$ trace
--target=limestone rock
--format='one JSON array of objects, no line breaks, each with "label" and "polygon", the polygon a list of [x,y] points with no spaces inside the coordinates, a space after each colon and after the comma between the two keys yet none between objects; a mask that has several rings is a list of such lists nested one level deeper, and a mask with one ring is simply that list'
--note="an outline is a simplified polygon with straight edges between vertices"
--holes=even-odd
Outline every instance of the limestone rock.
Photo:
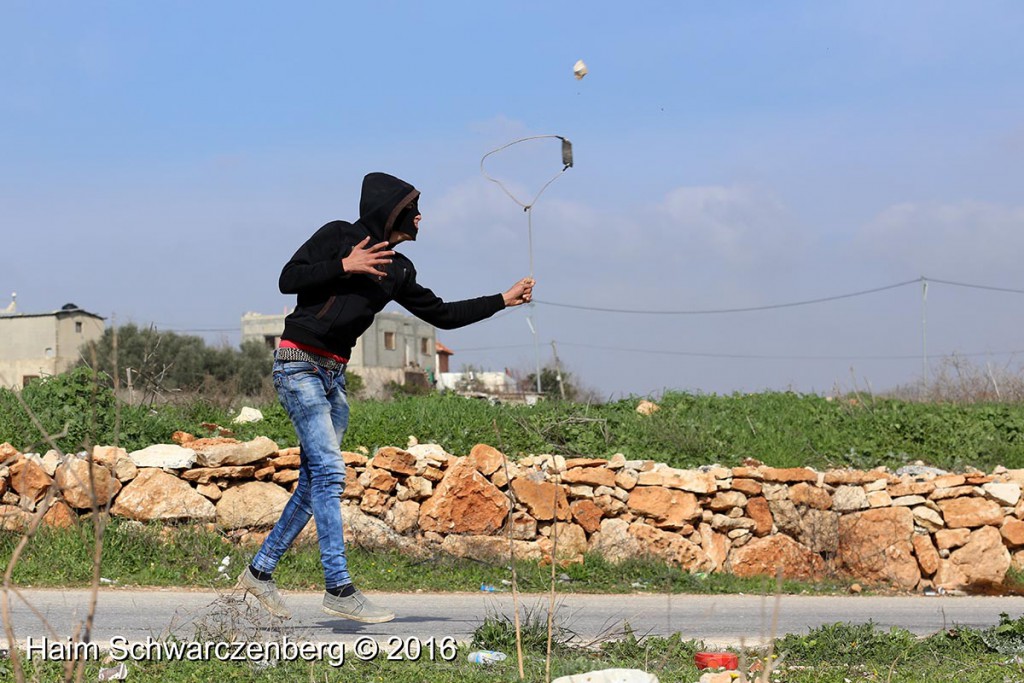
[{"label": "limestone rock", "polygon": [[866,493],[868,503],[871,508],[890,507],[892,506],[892,500],[887,491],[879,490]]},{"label": "limestone rock", "polygon": [[265,482],[249,482],[225,490],[216,506],[216,516],[218,524],[225,529],[271,527],[276,523],[291,495],[286,490],[274,484]]},{"label": "limestone rock", "polygon": [[382,520],[364,513],[356,506],[346,504],[341,507],[346,544],[373,550],[396,551],[414,558],[423,559],[431,555],[430,550],[421,542],[399,534]]},{"label": "limestone rock", "polygon": [[602,555],[607,561],[617,564],[628,559],[636,557],[642,553],[643,549],[640,542],[629,533],[629,523],[621,519],[603,519],[599,530],[591,535],[588,546],[590,551]]},{"label": "limestone rock", "polygon": [[762,480],[766,482],[791,483],[800,482],[806,482],[817,483],[818,475],[815,471],[808,468],[778,468],[764,467],[761,472]]},{"label": "limestone rock", "polygon": [[1013,518],[1006,518],[1000,528],[1000,532],[1007,545],[1012,546],[1019,546],[1024,545],[1024,521]]},{"label": "limestone rock", "polygon": [[777,568],[781,567],[784,578],[806,580],[822,577],[825,572],[825,564],[822,557],[787,536],[779,534],[752,540],[739,548],[735,548],[730,552],[729,566],[732,573],[741,577],[761,575],[775,576]]},{"label": "limestone rock", "polygon": [[915,534],[912,540],[914,551],[923,574],[929,576],[933,575],[938,569],[941,561],[938,552],[933,544],[929,535]]},{"label": "limestone rock", "polygon": [[[580,457],[576,458],[566,458],[566,469],[572,469],[578,467],[592,467],[605,466],[609,465],[609,461],[604,459],[596,458],[591,458]],[[625,462],[624,457],[623,456],[621,463]],[[618,466],[621,468],[621,464]]]},{"label": "limestone rock", "polygon": [[224,466],[226,467],[202,468],[197,468],[188,470],[180,474],[182,479],[199,484],[207,484],[213,479],[251,479],[254,475],[256,469],[252,466]]},{"label": "limestone rock", "polygon": [[42,458],[40,462],[44,470],[49,476],[54,477],[58,466],[65,460],[56,450],[49,450]]},{"label": "limestone rock", "polygon": [[551,543],[550,536],[540,541],[540,545],[546,556],[550,558],[553,549],[555,554],[555,559],[562,561],[580,561],[587,548],[586,532],[578,525],[570,523],[557,525],[557,548]]},{"label": "limestone rock", "polygon": [[154,520],[173,521],[213,522],[216,516],[214,505],[194,490],[185,482],[173,475],[156,468],[142,468],[137,477],[123,489],[117,497],[111,510],[111,514],[145,522]]},{"label": "limestone rock", "polygon": [[849,512],[866,509],[870,506],[865,490],[860,486],[841,486],[836,489],[832,496],[832,509],[838,512]]},{"label": "limestone rock", "polygon": [[652,469],[639,474],[637,484],[645,486],[661,486],[701,494],[709,494],[717,491],[717,484],[714,476],[710,473],[697,470],[687,470],[672,468],[660,463]]},{"label": "limestone rock", "polygon": [[1015,506],[1021,499],[1021,485],[1015,482],[1001,483],[993,483],[983,484],[982,489],[987,497],[1004,506]]},{"label": "limestone rock", "polygon": [[731,488],[736,491],[743,493],[749,496],[759,496],[762,492],[762,484],[759,482],[752,479],[742,479],[734,478],[731,483]]},{"label": "limestone rock", "polygon": [[1002,583],[1011,564],[1011,556],[1002,543],[1002,538],[998,530],[990,526],[985,526],[972,532],[968,541],[964,546],[954,551],[947,560],[942,561],[934,579],[936,586],[942,587],[948,590],[976,586],[998,585]]},{"label": "limestone rock", "polygon": [[828,510],[832,505],[832,499],[828,492],[819,487],[810,485],[805,482],[801,482],[790,487],[790,500],[797,505],[803,505],[820,510]]},{"label": "limestone rock", "polygon": [[342,455],[345,465],[349,467],[363,467],[368,463],[369,459],[365,454],[348,451],[342,451]]},{"label": "limestone rock", "polygon": [[614,471],[601,467],[577,467],[566,471],[562,474],[561,481],[567,484],[579,484],[591,486],[602,486],[615,487],[616,474]]},{"label": "limestone rock", "polygon": [[842,516],[839,521],[839,535],[837,562],[841,570],[861,580],[890,582],[909,590],[914,588],[921,579],[920,569],[913,555],[912,539],[914,526],[912,512],[905,508],[873,509]]},{"label": "limestone rock", "polygon": [[757,537],[765,536],[770,533],[773,527],[773,520],[768,501],[762,497],[756,497],[748,500],[745,510],[747,516],[755,521],[753,532]]},{"label": "limestone rock", "polygon": [[855,485],[859,486],[880,480],[886,480],[888,475],[884,471],[876,470],[867,471],[851,470],[830,470],[824,473],[824,483],[831,486],[850,485]]},{"label": "limestone rock", "polygon": [[359,483],[365,487],[374,489],[385,492],[390,492],[394,490],[398,482],[397,478],[392,475],[388,470],[376,467],[371,464],[359,477]]},{"label": "limestone rock", "polygon": [[346,466],[345,487],[342,494],[342,499],[360,499],[363,495],[365,488],[358,480],[358,476],[354,468]]},{"label": "limestone rock", "polygon": [[603,511],[593,502],[589,500],[576,500],[569,506],[574,520],[589,534],[598,530],[603,516]]},{"label": "limestone rock", "polygon": [[924,496],[933,492],[936,488],[934,483],[930,481],[915,481],[901,480],[901,482],[888,487],[887,491],[891,497],[895,499],[907,496]]},{"label": "limestone rock", "polygon": [[973,528],[986,525],[1000,525],[1005,517],[999,504],[994,501],[984,499],[964,497],[944,500],[939,503],[946,525],[950,528]]},{"label": "limestone rock", "polygon": [[782,500],[769,503],[775,523],[779,530],[815,552],[835,552],[838,544],[838,513],[810,508],[798,509],[792,501]]},{"label": "limestone rock", "polygon": [[701,548],[711,561],[713,566],[712,571],[720,571],[724,568],[730,547],[730,544],[728,536],[715,532],[709,524],[701,524],[698,529],[701,542]]},{"label": "limestone rock", "polygon": [[130,459],[139,468],[188,469],[196,462],[196,453],[190,448],[169,444],[156,444],[129,454]]},{"label": "limestone rock", "polygon": [[429,480],[425,478],[417,476],[411,476],[406,479],[405,484],[406,490],[405,497],[410,500],[420,500],[430,497],[433,492],[433,483]]},{"label": "limestone rock", "polygon": [[[508,539],[496,536],[476,535],[447,535],[441,543],[441,551],[456,557],[470,558],[487,563],[507,562],[509,556],[510,548]],[[522,541],[512,540],[513,555],[518,559],[525,560],[541,560],[545,554],[537,541]]]},{"label": "limestone rock", "polygon": [[391,473],[409,476],[417,474],[417,460],[415,455],[399,448],[389,447],[379,448],[369,463],[371,467],[386,471]]},{"label": "limestone rock", "polygon": [[929,495],[929,499],[935,501],[975,495],[975,491],[973,486],[964,485],[955,487],[937,489]]},{"label": "limestone rock", "polygon": [[912,508],[915,522],[919,524],[928,530],[934,532],[945,527],[945,523],[940,513],[923,505]]},{"label": "limestone rock", "polygon": [[279,455],[269,461],[269,464],[276,469],[293,468],[299,468],[301,465],[301,454],[286,454],[282,455],[279,450]]},{"label": "limestone rock", "polygon": [[10,486],[16,492],[33,503],[40,501],[53,483],[53,479],[47,475],[41,463],[23,457],[10,467]]},{"label": "limestone rock", "polygon": [[210,500],[216,502],[223,496],[221,490],[217,485],[210,483],[206,484],[201,484],[196,487],[197,492]]},{"label": "limestone rock", "polygon": [[390,511],[391,515],[391,526],[398,534],[407,534],[417,529],[418,525],[419,512],[420,504],[412,500],[398,501]]},{"label": "limestone rock", "polygon": [[274,473],[272,476],[272,482],[283,486],[290,483],[295,482],[299,479],[300,474],[298,470],[290,469],[286,469]]},{"label": "limestone rock", "polygon": [[966,543],[970,535],[970,530],[966,528],[960,528],[956,529],[943,529],[935,532],[934,534],[937,547],[941,550],[946,550],[959,547]]},{"label": "limestone rock", "polygon": [[747,503],[747,498],[743,493],[736,491],[718,491],[708,504],[709,508],[714,511],[725,511],[734,508],[743,508]]},{"label": "limestone rock", "polygon": [[467,459],[479,472],[485,476],[489,476],[502,467],[506,457],[498,450],[486,444],[477,444],[472,449]]},{"label": "limestone rock", "polygon": [[[536,540],[538,528],[537,520],[527,513],[522,511],[517,511],[512,514],[510,522],[512,527],[511,532],[513,540]],[[508,533],[507,525],[501,531],[499,535],[503,537],[507,537]]]},{"label": "limestone rock", "polygon": [[43,525],[53,528],[64,529],[77,525],[78,517],[68,504],[62,501],[55,501],[45,513],[42,520]]},{"label": "limestone rock", "polygon": [[359,503],[359,509],[368,514],[378,517],[384,517],[385,515],[395,502],[395,498],[388,493],[374,488],[369,488],[364,491]]},{"label": "limestone rock", "polygon": [[450,467],[432,496],[423,503],[420,510],[419,527],[424,530],[445,533],[467,533],[490,534],[503,527],[509,508],[509,500],[502,492],[477,471],[472,462],[462,461]]},{"label": "limestone rock", "polygon": [[643,552],[648,555],[656,557],[670,564],[684,569],[692,573],[713,570],[714,562],[704,552],[700,546],[688,540],[679,534],[655,528],[645,524],[633,523],[628,527],[628,533],[639,542]]},{"label": "limestone rock", "polygon": [[629,508],[637,513],[656,520],[659,526],[681,527],[699,517],[701,511],[697,504],[696,496],[691,493],[655,486],[638,486],[631,491],[627,504]]},{"label": "limestone rock", "polygon": [[0,505],[0,531],[7,531],[20,533],[27,529],[31,517],[30,513],[23,510],[16,506],[8,505]]},{"label": "limestone rock", "polygon": [[564,487],[559,486],[550,482],[537,482],[528,477],[521,477],[513,480],[511,487],[517,501],[524,505],[530,514],[540,521],[548,521],[554,519],[556,500],[557,495],[557,503],[558,519],[563,520],[569,520],[571,513]]},{"label": "limestone rock", "polygon": [[73,507],[81,509],[93,507],[91,491],[95,491],[96,503],[98,507],[105,507],[121,489],[121,483],[113,477],[109,469],[99,464],[93,464],[91,469],[92,475],[90,480],[90,467],[85,459],[71,458],[56,470],[56,481],[66,502]]},{"label": "limestone rock", "polygon": [[205,447],[198,447],[194,441],[190,445],[196,452],[196,459],[199,464],[205,467],[237,466],[250,464],[276,454],[278,450],[278,445],[267,437],[260,436],[248,442],[238,443],[223,443]]}]

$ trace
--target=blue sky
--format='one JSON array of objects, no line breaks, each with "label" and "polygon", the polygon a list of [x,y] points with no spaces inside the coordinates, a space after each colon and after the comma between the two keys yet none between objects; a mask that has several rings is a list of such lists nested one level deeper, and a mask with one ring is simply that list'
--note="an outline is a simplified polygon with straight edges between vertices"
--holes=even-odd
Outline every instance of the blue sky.
[{"label": "blue sky", "polygon": [[[5,255],[0,292],[17,291],[21,311],[51,311],[69,300],[118,322],[156,323],[163,329],[200,330],[208,340],[237,343],[240,316],[247,311],[282,312],[292,301],[275,290],[280,267],[308,235],[329,219],[355,219],[361,176],[376,169],[402,176],[423,190],[421,240],[402,249],[417,265],[421,280],[448,300],[500,291],[528,271],[525,216],[478,171],[483,153],[521,136],[558,133],[573,140],[577,165],[550,187],[534,210],[537,299],[603,308],[678,310],[747,307],[845,294],[920,276],[1024,290],[1019,259],[1024,250],[1024,6],[1017,2],[447,3],[206,3],[3,3],[0,7],[0,217]],[[919,284],[832,303],[739,314],[676,316],[587,312],[538,304],[532,312],[547,361],[552,339],[567,366],[602,395],[645,394],[668,388],[721,392],[770,388],[825,392],[867,383],[879,391],[921,375],[922,310]],[[933,285],[927,299],[929,353],[981,353],[974,361],[1016,368],[1024,345],[1019,313],[1024,295]],[[439,337],[456,351],[454,364],[528,369],[535,361],[525,310]],[[524,143],[490,159],[487,169],[528,195],[559,170],[556,143]],[[577,58],[591,69],[582,82],[571,77]]]}]

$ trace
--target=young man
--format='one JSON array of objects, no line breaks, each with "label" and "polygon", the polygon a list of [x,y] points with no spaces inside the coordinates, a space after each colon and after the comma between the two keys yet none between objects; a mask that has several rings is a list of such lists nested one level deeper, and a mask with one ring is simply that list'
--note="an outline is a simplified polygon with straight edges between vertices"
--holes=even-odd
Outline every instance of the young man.
[{"label": "young man", "polygon": [[392,621],[395,613],[374,603],[353,586],[347,567],[340,502],[346,476],[340,446],[349,418],[344,371],[354,343],[388,302],[394,300],[418,317],[441,329],[454,329],[482,320],[507,307],[530,302],[534,281],[524,277],[504,293],[447,303],[418,283],[412,261],[392,249],[401,242],[416,239],[421,218],[418,208],[419,191],[404,181],[383,173],[370,173],[363,179],[359,219],[355,222],[333,221],[323,226],[305,242],[283,268],[279,282],[281,293],[298,295],[296,308],[286,319],[281,345],[275,354],[273,380],[281,402],[294,425],[301,449],[298,485],[274,528],[238,581],[239,587],[254,595],[274,616],[291,618],[271,576],[279,560],[311,518],[315,519],[325,580],[324,613],[368,623]]}]

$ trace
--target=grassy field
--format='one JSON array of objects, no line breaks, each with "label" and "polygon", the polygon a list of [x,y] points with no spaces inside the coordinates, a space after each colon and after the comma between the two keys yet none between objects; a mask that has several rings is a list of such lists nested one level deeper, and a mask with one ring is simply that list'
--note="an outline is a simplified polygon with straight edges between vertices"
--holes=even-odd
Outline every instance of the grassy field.
[{"label": "grassy field", "polygon": [[[119,586],[187,586],[218,588],[229,586],[256,549],[238,546],[222,534],[197,527],[161,527],[114,519],[105,531],[101,576]],[[775,591],[774,578],[739,578],[728,574],[691,574],[658,561],[638,558],[613,566],[599,555],[588,555],[583,563],[559,568],[559,592],[598,593],[668,592],[677,593],[759,593]],[[505,563],[493,565],[444,555],[421,562],[393,552],[370,552],[350,547],[348,564],[362,589],[388,591],[477,591],[483,583],[502,589],[512,573]],[[19,586],[52,587],[82,587],[91,582],[93,538],[90,524],[66,530],[42,528],[16,566],[12,579]],[[322,590],[322,573],[318,545],[295,545],[283,559],[274,575],[279,587],[290,590]],[[543,592],[549,589],[551,568],[530,560],[516,563],[518,585],[524,592]],[[783,591],[789,593],[843,593],[848,584],[837,579],[833,582],[785,582]],[[0,532],[0,558],[9,558],[20,536],[11,532]],[[227,572],[219,570],[224,557],[230,558]]]},{"label": "grassy field", "polygon": [[[877,398],[861,394],[836,398],[775,392],[723,396],[668,392],[658,400],[661,410],[650,416],[636,414],[637,397],[595,406],[551,401],[534,407],[501,405],[449,395],[400,398],[392,401],[352,401],[352,420],[343,446],[350,449],[406,444],[409,436],[443,445],[450,453],[465,454],[479,441],[494,444],[511,456],[539,453],[606,456],[622,451],[628,458],[660,460],[682,468],[712,463],[734,465],[749,456],[779,467],[805,465],[820,468],[843,466],[870,468],[883,465],[893,468],[918,460],[947,469],[1006,467],[1024,468],[1024,403],[923,403]],[[72,452],[93,443],[120,444],[131,449],[169,440],[175,429],[206,436],[202,422],[229,425],[232,413],[199,399],[159,407],[118,405],[111,392],[93,381],[88,370],[80,370],[26,387],[22,397],[52,434],[65,434],[58,440],[62,448]],[[21,450],[47,450],[44,440],[13,393],[0,389],[0,442],[8,441]],[[267,435],[283,446],[295,445],[295,435],[282,409],[275,403],[261,406],[266,420],[236,428],[239,439]]]},{"label": "grassy field", "polygon": [[[871,624],[831,624],[801,635],[790,635],[775,641],[776,658],[767,652],[747,650],[740,654],[743,669],[761,665],[765,681],[797,683],[851,683],[858,680],[891,683],[931,683],[947,680],[969,683],[1000,683],[1024,681],[1024,619],[1006,619],[984,630],[952,628],[922,640],[901,629],[882,630]],[[488,618],[477,630],[473,642],[454,649],[447,647],[419,652],[417,659],[388,659],[385,652],[362,662],[350,649],[337,667],[327,662],[274,662],[174,661],[129,663],[128,680],[135,682],[180,683],[199,681],[355,681],[401,683],[483,681],[519,681],[514,632],[509,621]],[[550,673],[553,677],[609,668],[632,668],[653,672],[663,683],[696,681],[700,674],[694,663],[694,653],[705,648],[701,643],[672,637],[638,637],[628,632],[624,638],[583,646],[566,640],[565,633],[555,633]],[[527,622],[523,629],[524,668],[526,681],[545,681],[546,630],[540,621]],[[28,662],[27,680],[60,680],[65,673],[59,662]],[[466,661],[468,652],[478,649],[498,650],[509,655],[504,662],[484,666]],[[0,660],[0,680],[12,680],[12,664]],[[100,664],[93,661],[86,666],[85,680],[96,680]],[[263,640],[273,640],[279,636],[267,633]]]}]

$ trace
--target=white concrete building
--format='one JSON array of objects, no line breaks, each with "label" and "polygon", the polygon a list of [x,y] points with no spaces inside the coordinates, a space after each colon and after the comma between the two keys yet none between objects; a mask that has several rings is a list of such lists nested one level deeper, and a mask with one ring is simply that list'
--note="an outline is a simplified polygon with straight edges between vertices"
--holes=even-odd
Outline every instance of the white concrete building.
[{"label": "white concrete building", "polygon": [[29,381],[36,378],[55,375],[73,368],[80,360],[80,348],[87,342],[100,340],[104,332],[105,325],[102,317],[83,310],[74,304],[68,303],[59,310],[47,313],[19,313],[12,294],[12,303],[0,313],[0,385],[9,388],[20,389]]}]

